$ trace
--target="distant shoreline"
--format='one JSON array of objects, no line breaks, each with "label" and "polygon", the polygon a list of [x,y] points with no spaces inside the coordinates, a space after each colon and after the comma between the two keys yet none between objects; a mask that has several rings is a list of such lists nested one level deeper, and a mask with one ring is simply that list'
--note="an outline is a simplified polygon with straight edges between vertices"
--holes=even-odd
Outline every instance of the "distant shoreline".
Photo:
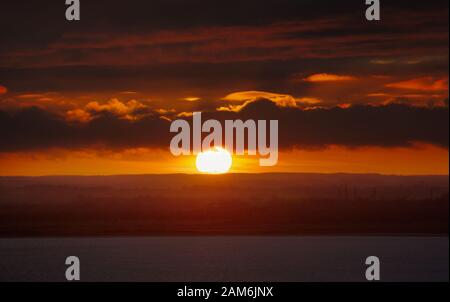
[{"label": "distant shoreline", "polygon": [[53,174],[31,175],[0,175],[0,178],[57,178],[86,177],[86,178],[93,177],[134,177],[157,176],[197,176],[220,177],[246,175],[286,175],[319,176],[363,176],[396,177],[445,177],[449,178],[450,174],[394,174],[372,173],[359,173],[337,172],[324,173],[308,172],[261,172],[257,173],[241,172],[230,172],[232,173],[218,174],[186,173],[154,173],[132,174]]},{"label": "distant shoreline", "polygon": [[302,233],[294,234],[257,234],[197,234],[194,233],[190,234],[130,234],[90,235],[57,235],[59,234],[51,235],[28,236],[26,235],[22,236],[18,235],[4,236],[0,236],[0,240],[15,239],[54,239],[63,238],[68,239],[72,238],[76,239],[81,238],[144,238],[153,237],[182,238],[186,238],[190,237],[195,238],[201,238],[239,237],[243,238],[247,237],[251,238],[256,237],[256,238],[263,237],[278,237],[282,238],[297,237],[332,237],[337,238],[342,237],[342,238],[365,237],[371,238],[382,237],[388,237],[393,238],[397,237],[408,238],[448,238],[450,234],[446,233],[439,234],[435,233],[426,234],[428,233],[405,234],[395,233],[367,233],[349,234],[343,233],[339,234],[335,233],[310,233],[300,234]]},{"label": "distant shoreline", "polygon": [[396,176],[336,174],[272,174],[236,174],[211,177],[200,175],[153,175],[77,177],[15,177],[0,178],[0,237],[16,237],[75,236],[79,237],[112,236],[344,236],[443,236],[449,236],[449,184],[447,176]]}]

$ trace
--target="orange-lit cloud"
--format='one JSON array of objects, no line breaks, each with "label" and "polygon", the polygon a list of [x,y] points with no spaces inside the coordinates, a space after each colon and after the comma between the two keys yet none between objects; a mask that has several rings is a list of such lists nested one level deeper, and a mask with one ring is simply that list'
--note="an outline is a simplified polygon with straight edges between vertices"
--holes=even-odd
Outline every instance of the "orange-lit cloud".
[{"label": "orange-lit cloud", "polygon": [[4,94],[8,92],[7,88],[4,86],[0,85],[0,94]]},{"label": "orange-lit cloud", "polygon": [[190,96],[192,97],[186,97],[181,100],[183,100],[189,102],[195,102],[200,100],[200,98],[198,97],[194,97]]},{"label": "orange-lit cloud", "polygon": [[[126,102],[122,102],[117,99],[112,99],[107,102],[102,104],[96,101],[90,102],[83,108],[79,108],[70,110],[66,112],[66,118],[70,121],[77,121],[84,122],[89,121],[98,114],[105,113],[109,113],[114,115],[120,118],[127,119],[131,120],[136,118],[136,113],[142,110],[148,109],[148,106],[140,102],[135,100],[131,100]],[[165,110],[164,113],[168,113]]]},{"label": "orange-lit cloud", "polygon": [[221,112],[234,112],[236,113],[240,111],[244,108],[250,103],[254,101],[252,100],[248,101],[246,101],[242,104],[238,105],[234,105],[232,104],[224,106],[221,106],[215,109],[218,111]]},{"label": "orange-lit cloud", "polygon": [[319,73],[321,74],[314,74],[307,77],[303,79],[304,81],[309,82],[334,82],[351,81],[356,79],[355,77],[346,75],[342,75],[323,73]]},{"label": "orange-lit cloud", "polygon": [[407,89],[411,90],[430,91],[443,91],[448,90],[448,78],[436,79],[432,77],[424,77],[403,81],[387,84],[386,87],[390,88]]},{"label": "orange-lit cloud", "polygon": [[222,111],[232,111],[237,112],[247,104],[258,99],[262,98],[270,100],[275,103],[279,106],[284,107],[297,107],[296,99],[289,95],[260,91],[244,91],[242,92],[238,92],[232,93],[224,97],[223,100],[228,101],[237,101],[244,102],[244,104],[238,105],[231,105],[219,107],[217,110]]},{"label": "orange-lit cloud", "polygon": [[310,105],[315,105],[323,102],[319,99],[318,98],[310,97],[303,97],[301,98],[297,98],[296,101],[298,103]]},{"label": "orange-lit cloud", "polygon": [[312,97],[304,97],[296,98],[290,95],[261,91],[244,91],[240,92],[235,92],[225,96],[222,100],[234,102],[244,102],[239,105],[232,105],[222,106],[217,109],[220,111],[232,111],[236,112],[238,111],[247,104],[258,99],[266,99],[270,100],[276,104],[281,107],[296,107],[299,105],[310,105],[317,104],[322,102],[320,99]]},{"label": "orange-lit cloud", "polygon": [[252,100],[258,98],[265,98],[273,100],[275,102],[277,102],[277,100],[281,100],[281,102],[288,102],[294,101],[292,97],[293,96],[288,95],[269,92],[261,91],[242,91],[240,92],[236,92],[229,94],[223,98],[223,100],[230,101],[245,101]]},{"label": "orange-lit cloud", "polygon": [[120,94],[127,95],[134,95],[139,93],[135,91],[134,91],[121,91]]},{"label": "orange-lit cloud", "polygon": [[443,56],[437,55],[433,55],[435,56],[426,56],[414,57],[412,58],[410,57],[402,59],[394,59],[390,58],[386,59],[381,58],[379,59],[374,59],[370,61],[370,63],[378,65],[388,65],[392,64],[407,65],[413,65],[425,63],[427,62],[438,61],[445,59]]},{"label": "orange-lit cloud", "polygon": [[75,99],[69,96],[65,96],[59,93],[55,92],[42,92],[38,93],[34,92],[30,92],[28,93],[23,93],[19,94],[9,93],[7,98],[2,99],[0,103],[0,109],[13,110],[20,108],[34,107],[38,107],[47,110],[60,113],[80,106],[75,102]]},{"label": "orange-lit cloud", "polygon": [[38,94],[30,93],[28,94],[22,94],[17,96],[17,98],[22,99],[36,99],[45,97],[45,94]]},{"label": "orange-lit cloud", "polygon": [[387,65],[395,63],[396,61],[392,59],[373,59],[375,60],[371,60],[370,63],[378,65]]},{"label": "orange-lit cloud", "polygon": [[444,94],[438,94],[416,93],[409,93],[399,94],[379,92],[380,93],[370,93],[365,96],[372,98],[379,101],[372,103],[375,104],[380,104],[384,105],[391,104],[403,104],[413,106],[430,106],[434,107],[438,106],[443,107],[447,106],[448,96]]},{"label": "orange-lit cloud", "polygon": [[337,107],[343,109],[347,109],[351,107],[353,105],[349,103],[340,103],[342,104],[338,104]]},{"label": "orange-lit cloud", "polygon": [[131,100],[125,103],[120,101],[117,99],[111,99],[105,104],[101,104],[95,101],[87,104],[85,108],[89,111],[94,112],[98,112],[107,111],[115,114],[119,116],[123,116],[129,114],[135,110],[142,108],[146,108],[147,106],[135,100]]},{"label": "orange-lit cloud", "polygon": [[66,114],[66,118],[68,121],[75,122],[87,122],[91,120],[92,118],[91,114],[86,111],[82,109],[72,109],[74,110],[69,110]]}]

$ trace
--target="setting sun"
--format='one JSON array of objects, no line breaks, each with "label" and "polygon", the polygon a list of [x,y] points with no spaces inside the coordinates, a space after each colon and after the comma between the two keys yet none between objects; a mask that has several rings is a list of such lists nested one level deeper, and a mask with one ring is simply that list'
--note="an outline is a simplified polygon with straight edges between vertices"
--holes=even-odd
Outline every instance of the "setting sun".
[{"label": "setting sun", "polygon": [[209,150],[198,154],[196,160],[196,166],[198,171],[202,173],[218,174],[227,173],[231,167],[232,163],[232,158],[230,152],[224,149],[219,147],[214,148]]}]

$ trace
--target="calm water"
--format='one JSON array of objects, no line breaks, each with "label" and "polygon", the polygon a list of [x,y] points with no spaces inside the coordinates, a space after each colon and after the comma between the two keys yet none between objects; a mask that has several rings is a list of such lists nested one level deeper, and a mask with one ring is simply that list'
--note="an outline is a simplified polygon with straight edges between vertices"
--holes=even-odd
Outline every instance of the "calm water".
[{"label": "calm water", "polygon": [[281,281],[365,281],[365,257],[375,255],[381,259],[381,277],[383,281],[449,281],[449,244],[448,237],[304,237],[152,237],[130,238],[76,238],[0,239],[0,281],[64,281],[65,265],[65,257],[74,255],[81,259],[81,281]]}]

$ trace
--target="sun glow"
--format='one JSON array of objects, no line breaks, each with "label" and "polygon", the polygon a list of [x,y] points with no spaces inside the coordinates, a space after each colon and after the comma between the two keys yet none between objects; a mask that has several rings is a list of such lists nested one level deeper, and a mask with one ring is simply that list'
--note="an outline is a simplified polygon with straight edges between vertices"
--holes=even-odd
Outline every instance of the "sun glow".
[{"label": "sun glow", "polygon": [[202,173],[217,174],[221,174],[226,173],[230,170],[232,163],[232,157],[230,153],[226,150],[220,147],[216,147],[209,150],[198,154],[196,160],[196,166],[198,171]]}]

